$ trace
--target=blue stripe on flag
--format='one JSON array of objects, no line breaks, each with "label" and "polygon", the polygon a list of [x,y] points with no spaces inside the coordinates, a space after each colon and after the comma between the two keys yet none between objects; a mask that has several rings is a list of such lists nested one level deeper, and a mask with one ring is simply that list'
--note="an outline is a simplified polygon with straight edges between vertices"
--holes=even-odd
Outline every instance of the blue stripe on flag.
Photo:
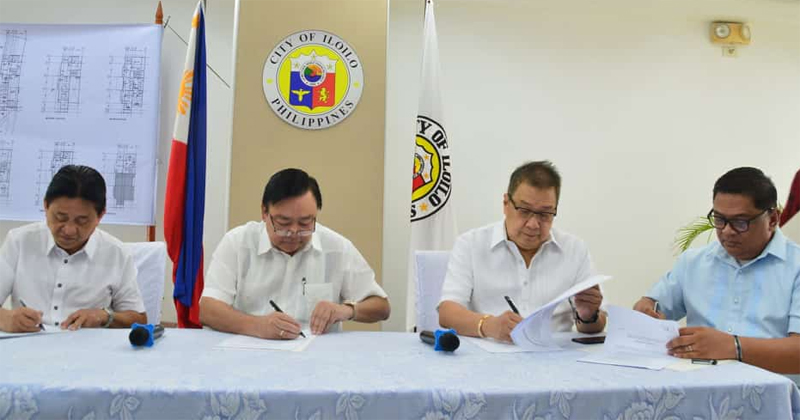
[{"label": "blue stripe on flag", "polygon": [[193,306],[192,298],[198,273],[201,268],[205,196],[206,166],[206,127],[207,123],[206,96],[206,52],[204,22],[204,14],[201,8],[199,16],[192,91],[191,109],[187,147],[186,191],[183,226],[183,238],[176,276],[174,297],[187,307]]}]

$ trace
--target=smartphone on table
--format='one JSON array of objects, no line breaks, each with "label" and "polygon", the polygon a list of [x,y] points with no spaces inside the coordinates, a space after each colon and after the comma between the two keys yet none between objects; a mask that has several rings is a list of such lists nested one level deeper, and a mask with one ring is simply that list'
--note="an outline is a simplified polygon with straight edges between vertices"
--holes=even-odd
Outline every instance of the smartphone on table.
[{"label": "smartphone on table", "polygon": [[592,344],[599,344],[604,343],[605,339],[605,336],[590,336],[588,337],[578,337],[572,338],[572,341],[577,343],[589,345]]}]

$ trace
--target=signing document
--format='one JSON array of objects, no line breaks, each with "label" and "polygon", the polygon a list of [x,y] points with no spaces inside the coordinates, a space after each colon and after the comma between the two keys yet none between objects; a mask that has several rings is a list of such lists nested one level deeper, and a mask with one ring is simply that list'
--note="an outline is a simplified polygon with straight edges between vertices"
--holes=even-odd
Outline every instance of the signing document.
[{"label": "signing document", "polygon": [[553,336],[552,331],[551,322],[552,316],[558,304],[580,292],[600,284],[610,279],[610,276],[595,275],[575,285],[545,305],[535,311],[519,323],[511,333],[512,341],[518,346],[531,351],[550,351],[560,349]]},{"label": "signing document", "polygon": [[315,336],[311,334],[311,330],[306,328],[302,330],[306,337],[300,336],[293,340],[276,340],[264,339],[243,335],[236,335],[222,341],[213,348],[217,349],[259,350],[274,350],[299,352],[304,350],[308,346]]},{"label": "signing document", "polygon": [[643,368],[654,370],[660,370],[680,360],[668,355],[666,346],[668,342],[679,335],[679,324],[675,321],[656,319],[635,310],[610,305],[608,312],[607,336],[602,351],[590,355],[578,360],[584,362]]},{"label": "signing document", "polygon": [[33,332],[13,333],[6,332],[0,331],[0,339],[6,339],[23,337],[38,336],[50,334],[55,334],[67,332],[72,331],[67,329],[61,329],[60,327],[52,325],[40,325],[40,331]]}]

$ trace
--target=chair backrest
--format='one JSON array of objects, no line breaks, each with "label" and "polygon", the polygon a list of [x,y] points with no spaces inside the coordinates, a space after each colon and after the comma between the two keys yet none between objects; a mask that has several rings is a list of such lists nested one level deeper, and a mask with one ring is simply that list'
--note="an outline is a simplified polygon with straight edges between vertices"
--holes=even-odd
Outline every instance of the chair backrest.
[{"label": "chair backrest", "polygon": [[164,242],[135,242],[124,244],[133,257],[138,272],[137,277],[137,281],[144,303],[149,324],[160,324],[162,298],[164,293],[165,277],[167,254],[167,250]]},{"label": "chair backrest", "polygon": [[415,251],[415,258],[416,288],[416,300],[417,330],[435,330],[439,328],[438,314],[437,307],[441,294],[443,282],[446,274],[450,251]]}]

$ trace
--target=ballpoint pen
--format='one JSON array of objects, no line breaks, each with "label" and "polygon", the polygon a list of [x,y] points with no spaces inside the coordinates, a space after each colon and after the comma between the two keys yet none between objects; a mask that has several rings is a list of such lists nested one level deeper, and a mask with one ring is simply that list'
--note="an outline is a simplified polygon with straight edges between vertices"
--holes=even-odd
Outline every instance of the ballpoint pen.
[{"label": "ballpoint pen", "polygon": [[[19,299],[19,301],[22,307],[27,308],[29,308],[28,307],[22,299]],[[45,328],[43,324],[41,323],[39,323],[38,326],[39,327],[41,331],[45,331]]]},{"label": "ballpoint pen", "polygon": [[513,302],[509,296],[504,296],[505,299],[508,304],[513,312],[518,315],[520,314],[518,310]]},{"label": "ballpoint pen", "polygon": [[[283,313],[283,312],[277,304],[272,300],[269,301],[270,304],[276,312]],[[298,334],[304,338],[306,338],[305,334],[302,331]]]}]

